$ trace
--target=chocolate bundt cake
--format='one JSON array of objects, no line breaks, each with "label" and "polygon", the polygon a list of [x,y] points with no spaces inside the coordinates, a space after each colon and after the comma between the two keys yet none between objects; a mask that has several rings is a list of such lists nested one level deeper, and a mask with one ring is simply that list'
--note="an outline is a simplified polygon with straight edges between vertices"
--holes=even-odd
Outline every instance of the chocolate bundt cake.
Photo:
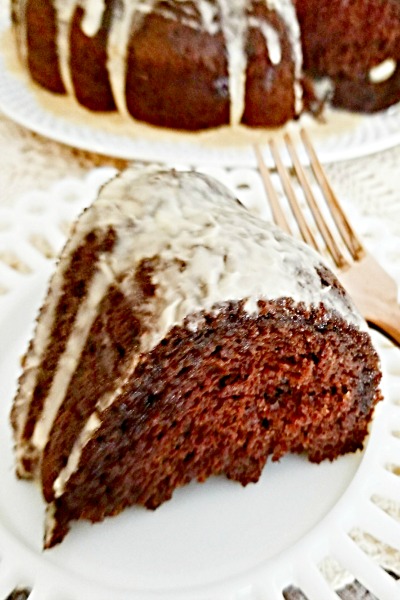
[{"label": "chocolate bundt cake", "polygon": [[277,126],[296,118],[316,100],[310,81],[316,78],[328,78],[331,99],[335,105],[359,111],[379,110],[400,100],[400,0],[228,0],[12,0],[12,20],[21,59],[33,80],[52,92],[72,95],[84,106],[93,111],[117,111],[151,124],[179,129],[196,130],[224,125]]},{"label": "chocolate bundt cake", "polygon": [[245,485],[257,481],[269,456],[276,461],[286,453],[306,453],[311,461],[318,462],[361,449],[379,395],[380,367],[365,324],[342,287],[314,251],[248,212],[221,184],[203,174],[150,169],[143,172],[128,169],[103,187],[97,200],[80,216],[63,251],[38,318],[35,335],[26,354],[11,417],[15,438],[18,476],[39,481],[48,506],[45,547],[61,542],[73,519],[99,521],[137,503],[153,509],[170,498],[174,490],[192,480],[222,474]]}]

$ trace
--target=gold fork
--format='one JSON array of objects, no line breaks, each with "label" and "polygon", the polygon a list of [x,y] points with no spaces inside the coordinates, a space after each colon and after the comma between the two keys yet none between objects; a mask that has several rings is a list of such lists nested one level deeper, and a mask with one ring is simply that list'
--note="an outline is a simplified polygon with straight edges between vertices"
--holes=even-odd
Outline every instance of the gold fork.
[{"label": "gold fork", "polygon": [[[269,143],[271,152],[281,184],[302,237],[305,242],[321,253],[320,242],[313,231],[318,231],[333,262],[339,279],[350,294],[359,310],[371,327],[377,329],[400,347],[400,306],[397,299],[397,286],[395,282],[374,258],[366,250],[350,224],[334,193],[306,132],[301,130],[300,135],[310,161],[310,165],[315,179],[329,209],[331,218],[327,219],[314,193],[315,186],[299,158],[295,143],[289,135],[285,134],[284,138],[294,171],[303,193],[304,201],[299,201],[291,175],[283,160],[277,143],[273,139]],[[293,229],[289,224],[282,206],[282,201],[273,183],[270,172],[263,159],[260,149],[256,145],[255,150],[259,168],[275,222],[288,233],[293,235]],[[314,219],[314,227],[309,225],[307,213]]]}]

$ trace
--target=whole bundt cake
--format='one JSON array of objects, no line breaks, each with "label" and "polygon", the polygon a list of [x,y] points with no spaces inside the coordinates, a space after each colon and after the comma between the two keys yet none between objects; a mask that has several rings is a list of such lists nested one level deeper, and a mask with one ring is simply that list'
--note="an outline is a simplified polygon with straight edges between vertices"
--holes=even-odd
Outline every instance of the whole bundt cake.
[{"label": "whole bundt cake", "polygon": [[279,126],[295,118],[319,102],[312,84],[315,79],[328,79],[328,95],[336,106],[362,111],[378,110],[400,100],[400,0],[225,0],[12,0],[12,20],[21,59],[33,80],[52,92],[73,95],[80,104],[93,111],[117,111],[148,123],[177,129],[196,130],[224,125]]},{"label": "whole bundt cake", "polygon": [[61,542],[73,520],[99,521],[137,503],[153,509],[170,498],[174,490],[192,480],[222,474],[245,485],[257,481],[269,456],[276,461],[287,452],[306,453],[311,461],[320,462],[362,448],[376,402],[381,399],[379,362],[365,325],[343,288],[314,251],[248,212],[221,184],[201,174],[151,169],[141,172],[129,169],[104,186],[94,204],[81,215],[63,251],[38,318],[36,331],[26,354],[11,417],[15,440],[18,476],[39,482],[47,505],[45,547]]}]

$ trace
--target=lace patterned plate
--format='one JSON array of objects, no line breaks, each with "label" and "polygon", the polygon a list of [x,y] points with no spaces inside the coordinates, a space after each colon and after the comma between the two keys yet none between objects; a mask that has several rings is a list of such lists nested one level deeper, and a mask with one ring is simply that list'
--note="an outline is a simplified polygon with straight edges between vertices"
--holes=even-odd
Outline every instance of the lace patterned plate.
[{"label": "lace patterned plate", "polygon": [[[5,598],[17,585],[32,589],[30,600],[162,600],[248,600],[289,598],[289,590],[301,589],[309,600],[338,600],[334,589],[355,577],[381,600],[393,600],[400,591],[395,579],[378,565],[400,573],[400,509],[396,508],[400,493],[400,380],[399,351],[377,336],[373,336],[383,360],[385,401],[379,405],[365,452],[316,466],[299,457],[287,457],[277,464],[268,464],[259,483],[245,488],[224,479],[214,478],[203,484],[194,483],[176,492],[173,499],[154,512],[134,507],[97,525],[77,522],[62,545],[44,553],[41,549],[44,506],[37,488],[29,482],[17,481],[14,475],[12,441],[8,417],[19,371],[19,358],[24,351],[57,254],[62,246],[71,221],[95,196],[100,185],[113,174],[113,169],[93,170],[85,179],[63,179],[46,191],[33,191],[17,200],[12,207],[0,207],[0,335],[2,343],[0,350],[0,476],[2,483],[0,497],[0,599]],[[224,180],[250,210],[261,216],[268,216],[256,181],[257,172],[225,171]],[[379,238],[379,222],[372,223],[358,215],[361,233],[378,232],[378,237],[368,239],[380,246],[380,256],[391,256],[400,250],[400,241]],[[374,559],[369,553],[372,538]]]},{"label": "lace patterned plate", "polygon": [[[286,127],[275,130],[224,127],[214,130],[192,133],[179,132],[155,127],[125,119],[114,113],[92,113],[79,106],[73,99],[48,93],[32,83],[19,65],[7,18],[0,19],[0,29],[2,33],[0,59],[0,109],[13,120],[33,131],[49,138],[77,148],[117,158],[149,161],[168,162],[172,159],[183,164],[212,164],[228,166],[255,166],[255,158],[252,146],[256,143],[263,147],[271,137],[280,140],[285,129],[296,134],[300,125],[306,126],[312,135],[318,153],[322,162],[334,162],[367,155],[392,147],[400,142],[400,104],[378,114],[365,116],[327,109],[324,124],[318,123],[306,114],[298,123],[290,123]],[[301,151],[302,161],[307,161],[305,154]],[[267,152],[266,160],[272,164]]]}]

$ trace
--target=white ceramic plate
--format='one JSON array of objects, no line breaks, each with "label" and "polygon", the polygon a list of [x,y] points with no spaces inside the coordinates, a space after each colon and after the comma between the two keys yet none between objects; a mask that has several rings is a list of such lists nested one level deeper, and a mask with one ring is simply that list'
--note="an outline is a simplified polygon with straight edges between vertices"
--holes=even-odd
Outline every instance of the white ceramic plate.
[{"label": "white ceramic plate", "polygon": [[[194,483],[175,493],[173,499],[154,512],[133,508],[100,524],[76,523],[62,544],[50,551],[42,552],[42,536],[44,504],[36,485],[16,480],[9,415],[20,369],[19,360],[25,350],[53,265],[38,249],[49,245],[57,254],[66,236],[60,231],[94,196],[99,186],[113,174],[111,169],[92,171],[84,181],[71,179],[62,180],[45,192],[34,191],[15,201],[13,207],[0,207],[0,221],[6,225],[0,232],[0,285],[9,290],[0,297],[0,598],[5,598],[16,585],[33,587],[30,600],[189,600],[282,600],[282,589],[291,584],[300,587],[310,599],[338,600],[318,568],[326,558],[335,558],[382,600],[393,600],[396,596],[396,583],[361,552],[350,536],[355,527],[371,533],[378,539],[396,548],[400,539],[400,525],[370,500],[375,494],[394,499],[400,497],[400,479],[389,465],[400,465],[400,374],[399,351],[376,337],[386,371],[384,385],[385,401],[379,405],[371,434],[365,452],[343,457],[332,463],[310,464],[304,458],[288,456],[276,464],[267,464],[260,482],[245,488],[222,478],[212,478],[204,484]],[[226,173],[232,185],[236,180],[233,170]],[[3,262],[9,259],[18,270],[14,272]]]},{"label": "white ceramic plate", "polygon": [[367,155],[393,146],[400,142],[400,104],[378,114],[365,116],[327,109],[324,124],[318,123],[308,116],[303,116],[299,123],[290,123],[287,127],[278,130],[252,129],[241,127],[234,130],[227,127],[198,133],[186,133],[152,127],[138,122],[128,121],[117,114],[97,114],[89,112],[78,105],[73,99],[51,94],[34,85],[22,70],[18,62],[8,22],[0,22],[2,37],[0,60],[0,109],[13,120],[39,134],[74,147],[118,158],[160,162],[171,162],[194,165],[209,164],[229,166],[252,166],[256,164],[253,148],[254,142],[264,146],[270,137],[281,138],[285,129],[297,133],[300,124],[306,126],[312,135],[318,153],[322,162],[333,162]]},{"label": "white ceramic plate", "polygon": [[[316,466],[299,457],[288,457],[278,464],[268,465],[260,482],[245,488],[224,479],[213,479],[202,485],[193,484],[175,493],[173,499],[154,512],[138,508],[127,510],[121,515],[94,526],[78,523],[60,546],[42,554],[43,503],[38,489],[30,483],[17,481],[14,475],[12,445],[8,414],[19,371],[19,358],[26,347],[38,305],[45,287],[46,277],[38,277],[29,282],[23,294],[1,315],[0,330],[3,351],[0,356],[0,378],[3,398],[0,420],[0,475],[2,491],[0,495],[0,546],[3,556],[18,562],[28,552],[37,558],[39,574],[34,583],[42,587],[47,579],[63,588],[56,577],[56,572],[67,579],[77,598],[81,592],[80,581],[87,582],[92,588],[93,597],[103,597],[107,587],[113,598],[122,598],[126,589],[134,597],[196,597],[199,585],[212,595],[225,590],[238,591],[266,567],[288,551],[316,526],[324,533],[323,519],[345,495],[360,466],[362,454],[346,456],[334,462]],[[26,570],[32,578],[30,565],[26,565]]]}]

